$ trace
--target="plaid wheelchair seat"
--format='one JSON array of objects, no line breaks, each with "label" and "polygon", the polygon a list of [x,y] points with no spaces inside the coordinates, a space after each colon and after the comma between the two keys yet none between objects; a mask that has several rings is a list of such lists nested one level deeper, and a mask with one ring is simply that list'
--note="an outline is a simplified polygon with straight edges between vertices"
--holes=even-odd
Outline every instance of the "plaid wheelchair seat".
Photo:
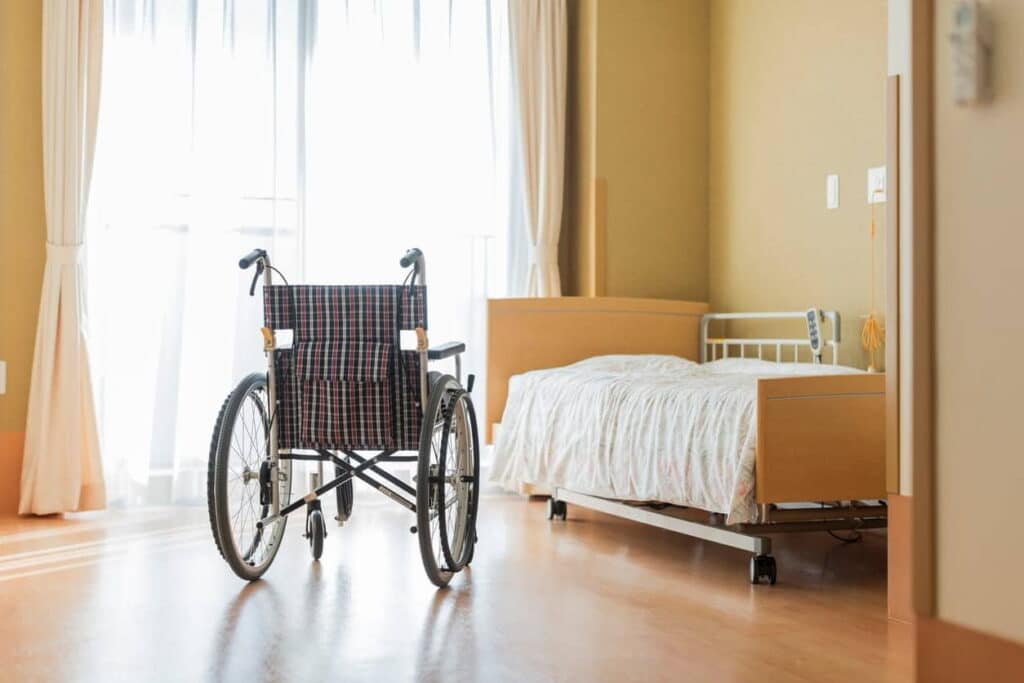
[{"label": "plaid wheelchair seat", "polygon": [[274,330],[293,330],[292,348],[275,351],[275,366],[277,374],[279,448],[346,450],[418,450],[421,422],[419,353],[400,349],[400,332],[426,326],[426,287],[401,285],[351,286],[276,285],[264,287],[265,326]]}]

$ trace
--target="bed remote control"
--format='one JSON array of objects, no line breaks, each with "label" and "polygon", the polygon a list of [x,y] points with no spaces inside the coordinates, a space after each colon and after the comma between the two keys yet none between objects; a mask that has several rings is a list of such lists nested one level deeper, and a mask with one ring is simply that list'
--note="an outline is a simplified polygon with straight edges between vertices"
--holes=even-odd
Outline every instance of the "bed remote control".
[{"label": "bed remote control", "polygon": [[822,355],[823,342],[820,329],[820,323],[821,315],[818,309],[814,308],[807,309],[805,317],[807,325],[809,343],[814,363],[820,363]]}]

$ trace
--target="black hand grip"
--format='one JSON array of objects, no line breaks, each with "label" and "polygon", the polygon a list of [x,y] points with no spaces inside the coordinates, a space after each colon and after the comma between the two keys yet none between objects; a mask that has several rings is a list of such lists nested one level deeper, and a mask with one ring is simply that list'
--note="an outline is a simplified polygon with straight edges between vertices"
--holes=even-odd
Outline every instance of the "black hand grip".
[{"label": "black hand grip", "polygon": [[243,270],[247,269],[255,262],[259,259],[266,257],[266,251],[262,249],[254,249],[238,261],[239,268]]},{"label": "black hand grip", "polygon": [[400,261],[400,267],[406,268],[417,262],[422,256],[421,250],[417,248],[412,248],[407,251]]}]

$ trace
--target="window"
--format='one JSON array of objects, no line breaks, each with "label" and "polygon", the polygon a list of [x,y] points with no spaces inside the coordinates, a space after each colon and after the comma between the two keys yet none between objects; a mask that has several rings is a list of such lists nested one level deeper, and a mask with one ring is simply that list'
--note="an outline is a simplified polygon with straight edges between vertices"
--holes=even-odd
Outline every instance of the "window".
[{"label": "window", "polygon": [[249,277],[234,266],[239,256],[255,246],[265,247],[290,280],[323,283],[400,281],[397,259],[408,246],[421,246],[428,258],[432,340],[462,339],[469,343],[468,370],[481,367],[484,347],[482,301],[504,292],[508,214],[508,49],[505,17],[488,3],[476,1],[387,3],[353,0],[346,3],[206,0],[186,4],[145,0],[107,0],[101,108],[88,226],[89,320],[103,452],[111,498],[131,502],[203,499],[209,435],[222,399],[242,376],[265,366],[259,340],[260,300],[248,298]]}]

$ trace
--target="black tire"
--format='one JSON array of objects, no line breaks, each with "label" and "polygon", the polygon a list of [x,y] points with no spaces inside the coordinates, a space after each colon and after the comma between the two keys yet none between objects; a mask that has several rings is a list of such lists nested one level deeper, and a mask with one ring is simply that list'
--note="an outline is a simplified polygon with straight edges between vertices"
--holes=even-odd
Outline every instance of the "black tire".
[{"label": "black tire", "polygon": [[750,582],[755,585],[760,584],[762,578],[767,579],[769,585],[775,585],[777,578],[777,570],[775,558],[769,555],[759,555],[751,558],[750,563]]},{"label": "black tire", "polygon": [[[463,502],[451,515],[451,507],[438,505],[438,514],[441,545],[446,565],[455,571],[461,570],[469,561],[476,538],[475,523],[479,497],[479,441],[475,413],[469,394],[460,388],[452,391],[446,417],[443,444],[440,455],[441,471],[459,479],[453,487],[457,500],[461,494]],[[454,523],[450,533],[447,526],[449,521]],[[456,442],[462,437],[461,447]]]},{"label": "black tire", "polygon": [[[255,522],[269,513],[269,506],[260,502],[258,473],[262,462],[266,460],[269,443],[269,425],[266,404],[266,374],[254,373],[243,379],[229,395],[220,409],[211,440],[207,482],[208,509],[212,533],[219,552],[238,577],[251,581],[258,579],[269,568],[281,544],[287,520],[283,518],[263,530],[255,529]],[[280,464],[282,476],[278,484],[281,504],[289,502],[291,487],[291,461],[283,460]],[[240,482],[238,473],[240,465],[244,470]],[[235,492],[243,504],[234,502]]]},{"label": "black tire", "polygon": [[566,520],[567,516],[567,506],[565,502],[554,499],[553,497],[549,497],[547,503],[547,517],[549,521],[555,519]]},{"label": "black tire", "polygon": [[[354,503],[354,492],[353,479],[349,479],[335,489],[336,494],[337,510],[336,522],[346,522],[351,516]],[[345,471],[339,467],[335,467],[336,476],[341,476]]]},{"label": "black tire", "polygon": [[[474,413],[468,396],[454,378],[448,375],[432,375],[420,441],[420,449],[417,468],[417,531],[424,569],[429,579],[438,587],[446,587],[453,576],[472,556],[471,550],[475,536],[475,521],[479,498],[479,443]],[[446,550],[440,529],[445,488],[438,489],[442,479],[448,479],[440,476],[447,456],[448,441],[447,437],[453,424],[453,417],[460,405],[465,407],[465,419],[468,441],[462,441],[472,445],[472,464],[474,476],[469,496],[459,496],[458,516],[454,517],[462,541],[453,549],[450,545]]]},{"label": "black tire", "polygon": [[320,509],[314,509],[309,514],[307,520],[307,533],[309,541],[311,553],[314,561],[318,561],[322,555],[324,541],[326,534],[326,528],[322,513]]}]

